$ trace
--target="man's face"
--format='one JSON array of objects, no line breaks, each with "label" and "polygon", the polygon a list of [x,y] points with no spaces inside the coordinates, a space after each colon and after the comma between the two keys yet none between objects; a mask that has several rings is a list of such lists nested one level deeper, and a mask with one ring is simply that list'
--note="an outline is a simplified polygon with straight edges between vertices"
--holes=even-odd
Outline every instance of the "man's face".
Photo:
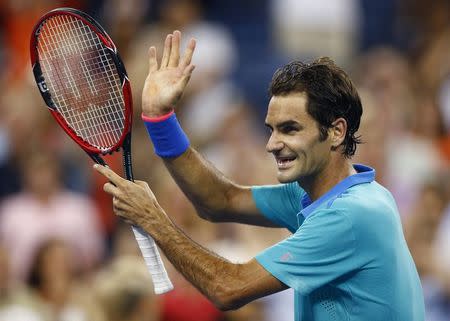
[{"label": "man's face", "polygon": [[282,96],[273,96],[270,101],[266,118],[266,125],[271,131],[271,135],[266,146],[267,151],[274,155],[278,169],[277,178],[281,183],[285,183],[302,180],[302,178],[313,177],[323,169],[329,161],[331,154],[331,144],[328,138],[322,141],[320,139],[319,124],[306,112],[307,98],[306,93],[294,93]]}]

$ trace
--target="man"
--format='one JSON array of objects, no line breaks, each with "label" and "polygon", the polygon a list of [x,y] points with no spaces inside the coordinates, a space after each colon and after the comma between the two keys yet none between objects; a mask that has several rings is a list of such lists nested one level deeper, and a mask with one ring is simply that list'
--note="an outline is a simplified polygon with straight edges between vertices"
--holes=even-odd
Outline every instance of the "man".
[{"label": "man", "polygon": [[195,206],[200,216],[214,222],[234,222],[264,226],[286,227],[293,233],[290,237],[267,249],[245,264],[233,264],[193,242],[171,221],[159,205],[147,184],[142,182],[130,183],[108,169],[100,166],[94,167],[112,182],[105,184],[104,190],[112,195],[116,214],[143,227],[156,241],[172,263],[188,280],[221,309],[235,309],[253,300],[292,287],[295,291],[295,320],[424,320],[424,307],[421,287],[415,266],[405,242],[397,209],[391,194],[374,180],[375,170],[362,165],[352,165],[350,160],[359,141],[355,134],[358,130],[362,109],[358,94],[347,75],[329,59],[320,59],[308,65],[296,62],[287,65],[275,72],[270,89],[271,97],[265,122],[271,133],[266,149],[275,156],[280,185],[256,187],[240,186],[226,178],[193,149],[177,121],[173,109],[184,91],[194,67],[191,62],[196,42],[191,39],[182,59],[179,54],[180,33],[176,31],[166,38],[161,63],[158,67],[155,47],[149,49],[149,72],[142,95],[142,114],[157,154],[161,156],[174,179]]}]

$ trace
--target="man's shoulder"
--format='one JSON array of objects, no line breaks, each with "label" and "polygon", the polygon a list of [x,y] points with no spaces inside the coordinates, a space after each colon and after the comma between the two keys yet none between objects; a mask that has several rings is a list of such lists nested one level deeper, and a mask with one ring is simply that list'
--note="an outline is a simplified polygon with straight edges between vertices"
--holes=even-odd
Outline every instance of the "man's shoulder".
[{"label": "man's shoulder", "polygon": [[329,205],[329,209],[331,210],[340,212],[347,216],[355,225],[363,224],[363,225],[379,223],[391,223],[399,217],[397,206],[391,193],[384,187],[375,181],[373,182],[356,186],[349,189],[338,197]]},{"label": "man's shoulder", "polygon": [[336,197],[330,205],[330,207],[342,207],[349,210],[356,209],[364,209],[368,210],[375,209],[386,206],[390,207],[395,205],[395,201],[391,193],[383,186],[375,181],[357,185],[350,188],[343,193]]}]

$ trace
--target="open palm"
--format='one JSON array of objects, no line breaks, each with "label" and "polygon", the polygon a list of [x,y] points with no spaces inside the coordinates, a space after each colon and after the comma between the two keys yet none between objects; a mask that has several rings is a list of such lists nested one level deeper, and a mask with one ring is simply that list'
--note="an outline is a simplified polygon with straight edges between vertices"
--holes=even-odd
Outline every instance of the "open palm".
[{"label": "open palm", "polygon": [[142,111],[145,116],[152,117],[156,117],[170,112],[181,97],[195,67],[191,62],[196,43],[194,39],[190,40],[182,58],[180,59],[180,44],[181,34],[178,30],[173,33],[166,36],[163,54],[161,59],[161,63],[159,66],[156,56],[156,48],[152,46],[149,50],[149,71],[144,86],[142,96]]}]

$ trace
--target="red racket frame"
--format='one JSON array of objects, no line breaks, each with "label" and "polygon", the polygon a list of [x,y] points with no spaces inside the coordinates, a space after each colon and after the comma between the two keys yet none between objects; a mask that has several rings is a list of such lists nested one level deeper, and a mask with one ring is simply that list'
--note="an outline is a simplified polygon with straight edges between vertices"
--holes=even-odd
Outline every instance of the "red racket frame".
[{"label": "red racket frame", "polygon": [[[52,115],[60,125],[77,144],[99,163],[98,158],[91,154],[99,154],[106,155],[118,150],[123,146],[125,140],[130,137],[132,118],[132,101],[131,86],[123,63],[117,52],[117,48],[105,30],[92,18],[88,15],[82,12],[72,8],[59,8],[49,12],[40,18],[33,30],[30,41],[30,54],[33,73],[41,94],[49,109]],[[72,16],[80,20],[90,28],[99,38],[111,54],[121,81],[125,106],[125,119],[124,123],[125,127],[119,140],[115,145],[107,149],[103,150],[91,145],[76,134],[74,130],[70,127],[62,116],[58,111],[58,106],[54,103],[46,85],[45,79],[42,73],[39,61],[39,54],[37,48],[39,35],[42,27],[48,19],[59,15],[64,16]]]}]

